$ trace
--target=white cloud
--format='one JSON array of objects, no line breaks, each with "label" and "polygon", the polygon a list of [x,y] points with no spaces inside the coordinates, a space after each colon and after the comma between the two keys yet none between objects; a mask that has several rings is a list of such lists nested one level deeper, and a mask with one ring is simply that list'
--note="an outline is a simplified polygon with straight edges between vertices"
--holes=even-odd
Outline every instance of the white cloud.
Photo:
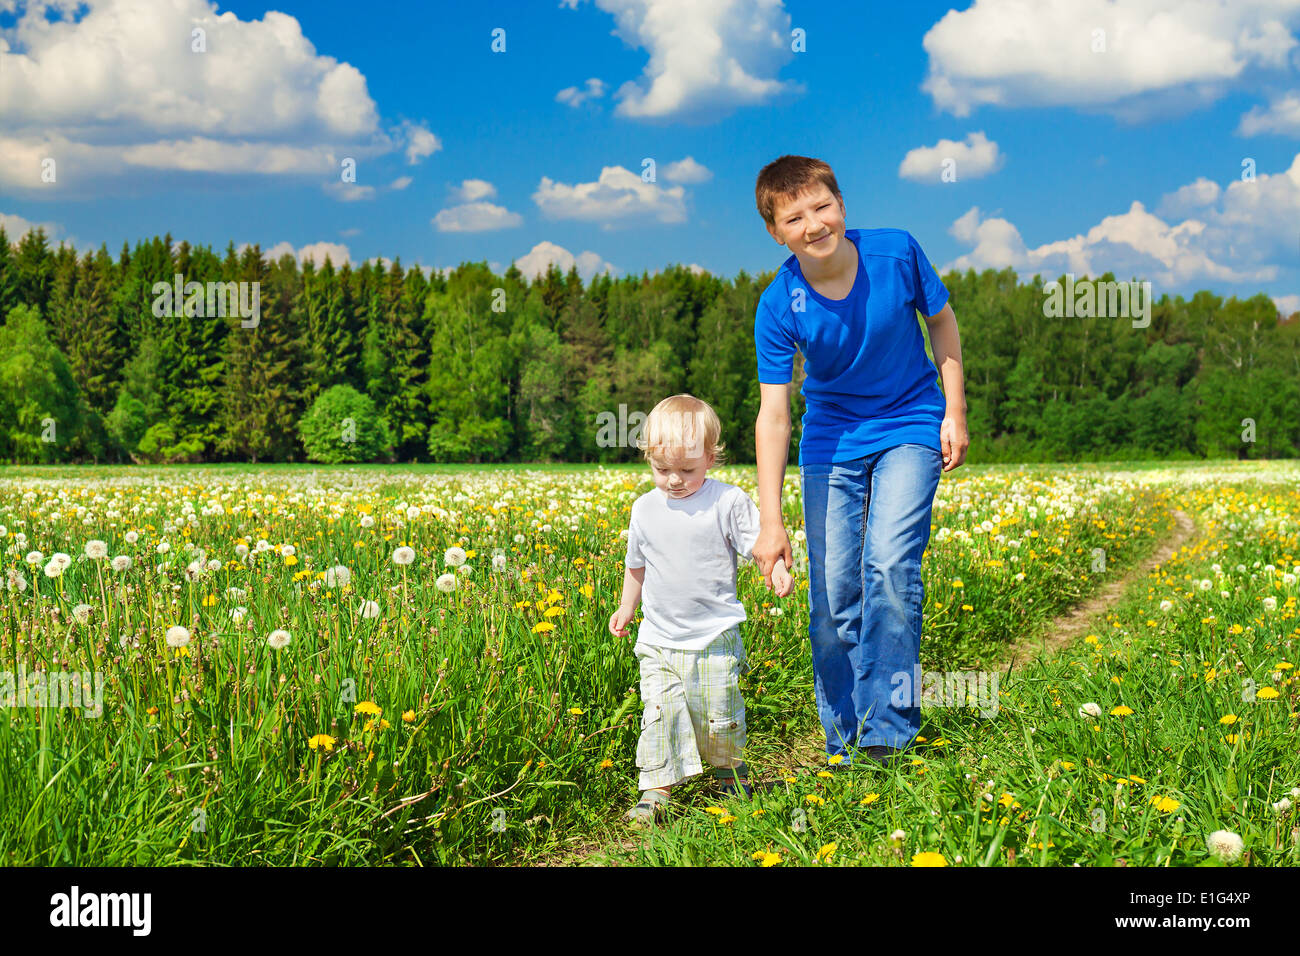
[{"label": "white cloud", "polygon": [[567,87],[556,94],[555,100],[576,108],[588,99],[599,98],[603,96],[605,91],[605,83],[595,76],[586,80],[585,89],[581,90],[575,86]]},{"label": "white cloud", "polygon": [[522,216],[498,205],[484,202],[474,202],[444,209],[438,212],[431,222],[441,232],[479,232],[518,227],[523,221]]},{"label": "white cloud", "polygon": [[551,218],[599,222],[607,230],[617,223],[650,220],[666,223],[685,222],[684,189],[681,185],[668,188],[644,182],[640,176],[620,166],[602,167],[598,181],[571,185],[557,182],[543,176],[532,198],[545,215]]},{"label": "white cloud", "polygon": [[[337,172],[339,156],[371,157],[400,149],[402,137],[383,131],[364,76],[352,65],[318,53],[295,18],[270,9],[260,20],[241,20],[232,12],[219,13],[212,0],[171,0],[162,4],[135,0],[89,0],[85,3],[4,3],[14,22],[0,31],[0,115],[4,116],[0,185],[40,189],[39,159],[52,156],[58,164],[57,186],[91,184],[138,169],[196,172],[317,175]],[[427,154],[432,133],[418,128],[408,149]],[[191,51],[191,30],[204,30],[205,52]],[[50,21],[45,14],[53,6],[63,17]]]},{"label": "white cloud", "polygon": [[969,133],[963,142],[941,139],[934,147],[919,147],[909,151],[899,166],[898,173],[900,177],[923,183],[939,184],[943,182],[944,164],[946,160],[953,160],[952,171],[956,181],[980,178],[1000,169],[1004,163],[1005,157],[1000,151],[996,142],[988,140],[983,131]]},{"label": "white cloud", "polygon": [[412,177],[408,176],[401,176],[392,181],[389,187],[390,189],[399,191],[407,188],[413,181]]},{"label": "white cloud", "polygon": [[460,185],[452,189],[451,194],[454,201],[467,203],[496,197],[497,191],[493,184],[481,179],[467,179],[462,181]]},{"label": "white cloud", "polygon": [[687,184],[693,184],[707,181],[713,178],[713,174],[711,170],[694,160],[690,155],[680,160],[668,164],[662,171],[662,178],[672,182]]},{"label": "white cloud", "polygon": [[[322,241],[306,245],[296,249],[288,241],[282,241],[267,249],[263,250],[262,259],[272,262],[276,261],[286,253],[293,255],[300,264],[310,258],[318,268],[323,266],[327,254],[336,269],[351,261],[350,252],[346,245]],[[239,246],[237,251],[241,252],[249,244],[245,243]]]},{"label": "white cloud", "polygon": [[[775,79],[780,67],[791,60],[791,19],[780,0],[730,0],[726,2],[684,2],[680,0],[594,0],[595,5],[616,18],[614,34],[631,46],[647,49],[650,58],[639,81],[624,82],[615,93],[620,102],[615,114],[628,117],[657,119],[716,116],[740,106],[765,104],[781,93],[803,91],[800,85]],[[562,0],[563,5],[576,9],[583,0]]]},{"label": "white cloud", "polygon": [[1164,195],[1157,210],[1163,215],[1181,215],[1210,206],[1218,200],[1221,190],[1217,183],[1204,177],[1200,177],[1192,183],[1183,186],[1174,192]]},{"label": "white cloud", "polygon": [[345,183],[340,181],[326,184],[323,189],[338,200],[347,202],[373,199],[375,195],[375,187],[353,183]]},{"label": "white cloud", "polygon": [[[1271,253],[1284,254],[1292,237],[1282,222],[1300,221],[1300,159],[1298,155],[1289,172],[1273,175],[1261,174],[1254,183],[1237,182],[1203,204],[1201,216],[1172,224],[1146,210],[1142,203],[1135,200],[1126,213],[1106,217],[1085,233],[1028,248],[1016,226],[1002,217],[983,217],[975,206],[951,225],[949,233],[973,249],[939,271],[1013,267],[1024,279],[1034,274],[1053,277],[1063,273],[1096,276],[1109,271],[1124,280],[1135,277],[1169,288],[1207,280],[1232,283],[1270,281],[1278,277],[1279,267],[1266,261]],[[1190,193],[1204,199],[1212,193],[1200,180],[1171,195]]]},{"label": "white cloud", "polygon": [[1276,307],[1283,316],[1288,317],[1300,311],[1300,294],[1289,294],[1291,295],[1274,296],[1272,297]]},{"label": "white cloud", "polygon": [[42,223],[34,223],[20,216],[12,214],[0,213],[0,226],[4,229],[8,241],[15,244],[28,232],[39,228],[44,229],[46,236],[51,238],[56,234],[61,231],[61,227],[56,224],[48,222]]},{"label": "white cloud", "polygon": [[408,164],[415,164],[421,159],[430,155],[442,148],[441,140],[422,125],[418,125],[407,122],[402,127],[407,143],[405,154]]},{"label": "white cloud", "polygon": [[1242,117],[1237,132],[1244,136],[1251,136],[1263,133],[1273,133],[1291,136],[1300,136],[1300,91],[1290,91],[1283,95],[1272,99],[1267,109],[1257,106]]},{"label": "white cloud", "polygon": [[598,273],[618,274],[621,270],[604,260],[595,252],[586,251],[575,256],[566,249],[548,241],[544,241],[534,246],[528,253],[514,261],[515,266],[531,281],[539,275],[544,275],[552,262],[563,273],[576,266],[579,275],[585,283]]},{"label": "white cloud", "polygon": [[[930,58],[928,75],[922,87],[939,107],[963,117],[979,106],[1076,105],[1140,116],[1145,106],[1133,98],[1154,97],[1147,105],[1212,101],[1244,76],[1249,67],[1283,69],[1297,42],[1287,26],[1300,20],[1300,5],[1293,0],[1124,0],[978,0],[964,11],[950,10],[923,36],[922,44]],[[1104,52],[1093,52],[1096,41],[1104,42]]]}]

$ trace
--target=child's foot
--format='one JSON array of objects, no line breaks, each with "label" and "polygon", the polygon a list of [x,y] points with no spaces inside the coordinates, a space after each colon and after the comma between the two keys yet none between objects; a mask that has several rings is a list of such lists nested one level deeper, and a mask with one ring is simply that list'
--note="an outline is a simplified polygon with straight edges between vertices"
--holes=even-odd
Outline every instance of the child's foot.
[{"label": "child's foot", "polygon": [[723,795],[732,796],[742,793],[747,797],[753,796],[753,789],[749,783],[747,776],[747,769],[743,763],[734,770],[722,768],[715,768],[715,778]]},{"label": "child's foot", "polygon": [[625,816],[625,820],[634,828],[647,827],[653,825],[657,816],[662,815],[669,801],[669,790],[665,788],[652,788],[643,792],[639,801]]}]

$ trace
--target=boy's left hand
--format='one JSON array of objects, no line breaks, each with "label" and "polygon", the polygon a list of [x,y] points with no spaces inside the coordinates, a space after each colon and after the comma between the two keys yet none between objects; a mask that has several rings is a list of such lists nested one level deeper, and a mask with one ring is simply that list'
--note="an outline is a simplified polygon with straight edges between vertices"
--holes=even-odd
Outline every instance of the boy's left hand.
[{"label": "boy's left hand", "polygon": [[784,560],[778,557],[775,562],[771,574],[772,584],[777,597],[784,598],[794,591],[794,582],[792,577],[785,567]]}]

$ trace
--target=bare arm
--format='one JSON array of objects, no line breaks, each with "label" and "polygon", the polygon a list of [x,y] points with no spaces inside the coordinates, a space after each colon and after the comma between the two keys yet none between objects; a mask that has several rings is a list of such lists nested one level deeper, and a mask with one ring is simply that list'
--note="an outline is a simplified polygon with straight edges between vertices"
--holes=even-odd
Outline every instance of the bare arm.
[{"label": "bare arm", "polygon": [[620,604],[620,610],[626,610],[629,615],[633,614],[640,601],[642,588],[644,583],[645,571],[644,567],[638,568],[625,568],[625,574],[622,598]]},{"label": "bare arm", "polygon": [[949,303],[941,312],[925,320],[929,331],[932,352],[939,370],[945,396],[946,409],[940,437],[945,461],[944,471],[950,471],[964,462],[969,442],[966,420],[967,406],[964,391],[963,370],[959,332],[955,315]]},{"label": "bare arm", "polygon": [[751,552],[768,588],[772,587],[771,572],[776,559],[781,556],[787,569],[793,565],[793,553],[784,527],[781,498],[791,430],[789,407],[790,384],[760,384],[761,403],[755,426],[755,434],[760,520],[760,533]]}]

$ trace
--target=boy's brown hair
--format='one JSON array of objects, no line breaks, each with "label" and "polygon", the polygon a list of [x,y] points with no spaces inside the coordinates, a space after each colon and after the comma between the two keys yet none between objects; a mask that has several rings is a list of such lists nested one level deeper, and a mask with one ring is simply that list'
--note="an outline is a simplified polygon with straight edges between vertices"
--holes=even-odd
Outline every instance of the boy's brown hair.
[{"label": "boy's brown hair", "polygon": [[765,222],[775,228],[775,214],[778,203],[793,199],[806,190],[820,184],[825,185],[836,199],[842,199],[833,171],[827,163],[818,159],[793,155],[784,155],[766,165],[759,173],[756,184],[756,205]]}]

